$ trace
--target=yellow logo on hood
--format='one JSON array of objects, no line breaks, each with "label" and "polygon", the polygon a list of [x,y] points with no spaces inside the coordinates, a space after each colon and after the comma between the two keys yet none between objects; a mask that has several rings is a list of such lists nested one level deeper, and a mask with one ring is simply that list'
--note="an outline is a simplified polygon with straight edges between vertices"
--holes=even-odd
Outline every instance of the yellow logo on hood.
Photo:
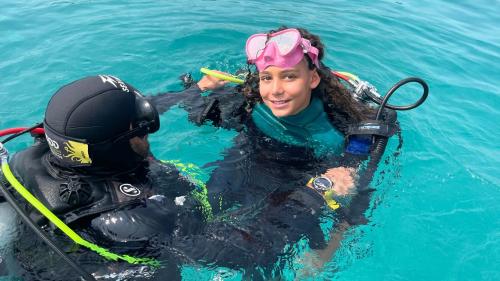
[{"label": "yellow logo on hood", "polygon": [[63,144],[65,144],[64,150],[69,154],[63,156],[69,158],[73,161],[77,162],[81,164],[91,164],[92,162],[89,155],[88,150],[88,145],[84,143],[81,143],[74,141],[69,140]]}]

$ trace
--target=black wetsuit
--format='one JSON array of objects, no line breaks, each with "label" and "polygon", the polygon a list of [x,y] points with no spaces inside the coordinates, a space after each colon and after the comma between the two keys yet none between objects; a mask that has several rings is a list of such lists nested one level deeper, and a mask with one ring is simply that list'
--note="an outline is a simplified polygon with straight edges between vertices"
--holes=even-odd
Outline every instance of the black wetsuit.
[{"label": "black wetsuit", "polygon": [[[188,112],[190,120],[198,125],[206,123],[240,132],[235,139],[235,145],[224,152],[224,159],[211,164],[216,167],[207,184],[209,199],[214,213],[215,221],[207,225],[205,232],[197,235],[196,239],[188,238],[175,242],[176,248],[183,249],[188,256],[226,266],[249,269],[256,265],[262,266],[261,270],[271,270],[274,262],[279,261],[283,262],[284,249],[303,239],[307,239],[311,248],[316,249],[326,246],[325,233],[321,226],[322,219],[326,216],[336,217],[335,213],[327,207],[322,197],[316,192],[306,186],[307,181],[313,176],[323,173],[326,169],[341,166],[355,166],[367,157],[339,157],[318,158],[311,148],[291,145],[269,137],[259,130],[246,109],[246,102],[242,95],[231,89],[224,91],[215,92],[208,96],[200,96],[200,90],[194,85],[180,93],[167,93],[149,98],[161,114],[166,111],[173,105],[178,104]],[[359,216],[367,208],[369,189],[367,189],[361,192],[367,195],[353,201],[362,203],[353,213],[352,221],[359,221]]]}]

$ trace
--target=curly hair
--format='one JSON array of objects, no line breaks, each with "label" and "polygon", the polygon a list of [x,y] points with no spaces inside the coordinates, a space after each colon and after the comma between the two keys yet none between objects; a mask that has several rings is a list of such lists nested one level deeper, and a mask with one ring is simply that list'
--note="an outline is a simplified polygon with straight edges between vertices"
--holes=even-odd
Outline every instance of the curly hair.
[{"label": "curly hair", "polygon": [[[322,63],[325,47],[318,36],[311,33],[307,30],[303,28],[296,28],[300,33],[302,37],[309,40],[313,46],[319,50],[318,59],[321,67],[316,69],[321,79],[320,84],[311,92],[323,101],[325,112],[327,113],[330,120],[338,129],[344,132],[350,123],[356,123],[362,120],[369,118],[373,113],[369,108],[361,106],[359,104],[336,76],[332,74],[331,69],[326,66]],[[245,83],[242,88],[243,94],[247,100],[250,110],[257,103],[263,102],[259,90],[259,80],[258,71],[251,72],[250,63],[248,66],[248,73]],[[309,69],[312,70],[316,68],[309,56],[304,56],[308,62]],[[289,27],[283,26],[275,30],[268,31],[268,35],[288,28]]]}]

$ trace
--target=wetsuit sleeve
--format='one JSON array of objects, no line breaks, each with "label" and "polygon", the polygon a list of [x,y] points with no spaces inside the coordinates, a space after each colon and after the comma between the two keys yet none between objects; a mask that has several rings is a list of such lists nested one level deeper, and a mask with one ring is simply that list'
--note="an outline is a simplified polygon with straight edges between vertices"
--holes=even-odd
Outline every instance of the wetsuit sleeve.
[{"label": "wetsuit sleeve", "polygon": [[192,194],[197,187],[181,175],[172,165],[156,164],[152,167],[151,176],[153,183],[153,189],[155,194],[145,199],[139,204],[125,208],[119,208],[100,215],[92,220],[91,225],[96,235],[99,235],[101,239],[120,244],[124,242],[122,247],[133,247],[155,248],[176,235],[188,235],[192,233],[198,233],[200,228],[204,225],[205,221],[201,204]]},{"label": "wetsuit sleeve", "polygon": [[191,103],[193,99],[196,99],[201,97],[200,95],[202,91],[200,89],[195,83],[191,87],[179,92],[169,92],[161,93],[157,95],[147,97],[150,102],[154,105],[160,114],[161,114],[167,111],[173,106],[178,104]]},{"label": "wetsuit sleeve", "polygon": [[161,197],[154,197],[146,199],[143,203],[132,208],[124,208],[118,209],[102,214],[90,222],[95,234],[106,240],[116,243],[125,242],[124,246],[134,244],[139,247],[153,247],[155,243],[161,243],[175,235],[186,235],[190,233],[197,232],[204,222],[196,201],[189,197],[180,196],[175,198]]},{"label": "wetsuit sleeve", "polygon": [[171,92],[167,93],[163,93],[149,98],[151,102],[157,109],[160,114],[167,112],[172,106],[177,105],[188,112],[188,117],[190,121],[198,126],[204,124],[209,123],[214,126],[229,129],[241,130],[243,127],[243,121],[246,116],[244,108],[245,106],[245,98],[233,88],[227,88],[214,91],[209,95],[205,96],[201,95],[201,89],[194,83],[191,87],[181,92],[175,93]]}]

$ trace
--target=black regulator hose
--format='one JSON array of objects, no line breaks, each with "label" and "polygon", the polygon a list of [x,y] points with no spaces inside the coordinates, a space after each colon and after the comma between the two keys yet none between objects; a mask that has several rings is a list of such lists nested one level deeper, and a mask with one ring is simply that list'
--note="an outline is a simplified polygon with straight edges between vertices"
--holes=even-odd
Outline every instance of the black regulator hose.
[{"label": "black regulator hose", "polygon": [[[410,77],[402,80],[393,85],[392,87],[382,99],[369,91],[367,91],[368,96],[375,102],[380,105],[379,110],[377,114],[376,120],[379,120],[380,115],[383,109],[386,108],[401,111],[410,110],[415,108],[421,105],[426,99],[428,95],[429,88],[427,84],[423,79],[416,77]],[[406,84],[412,82],[417,83],[421,85],[423,89],[423,93],[420,99],[414,103],[409,105],[399,106],[388,104],[387,102],[394,92],[402,86]]]},{"label": "black regulator hose", "polygon": [[22,131],[12,135],[8,137],[1,141],[0,142],[0,143],[4,144],[11,140],[16,138],[20,136],[21,135],[25,134],[25,133],[33,131],[34,129],[43,127],[43,123],[38,123],[33,126],[25,129],[25,130]]},{"label": "black regulator hose", "polygon": [[[380,122],[384,108],[387,108],[395,110],[409,110],[418,107],[425,101],[428,96],[429,87],[423,79],[416,77],[409,77],[398,82],[393,86],[392,86],[383,99],[371,96],[370,97],[380,104],[380,106],[377,112],[375,120]],[[370,155],[370,159],[363,175],[359,180],[359,186],[366,188],[371,181],[377,169],[388,142],[388,137],[382,136],[374,136],[373,147]],[[390,105],[387,103],[391,96],[402,86],[410,82],[415,82],[421,85],[423,89],[423,93],[419,100],[413,104],[402,106],[398,106]]]},{"label": "black regulator hose", "polygon": [[365,170],[363,174],[359,180],[359,187],[367,187],[372,180],[375,173],[378,167],[378,163],[379,163],[383,155],[388,142],[388,138],[381,136],[375,136],[374,141],[373,148],[370,154],[370,159]]}]

